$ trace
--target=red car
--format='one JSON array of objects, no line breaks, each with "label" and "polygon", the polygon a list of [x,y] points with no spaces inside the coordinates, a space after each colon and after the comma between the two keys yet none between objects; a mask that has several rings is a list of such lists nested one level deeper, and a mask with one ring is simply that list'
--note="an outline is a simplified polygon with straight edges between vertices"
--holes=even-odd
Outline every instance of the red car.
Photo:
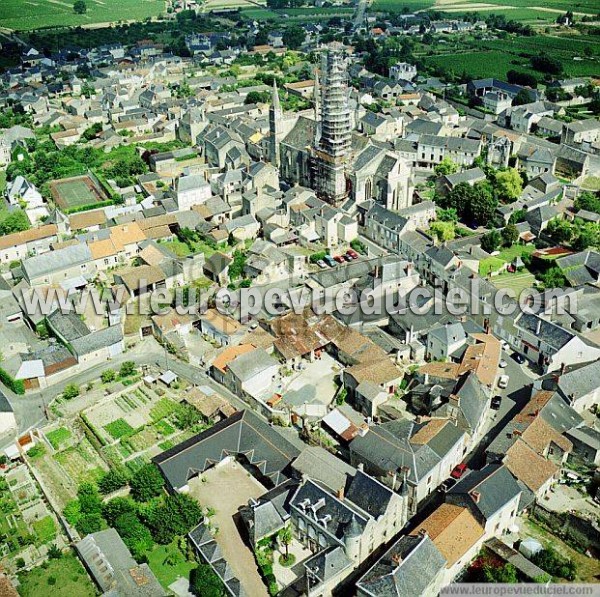
[{"label": "red car", "polygon": [[451,477],[455,478],[456,479],[460,479],[463,475],[467,469],[467,465],[463,463],[461,463],[454,468],[451,473]]},{"label": "red car", "polygon": [[339,263],[343,263],[344,262],[344,258],[342,256],[338,255],[336,256],[334,256],[334,260]]},{"label": "red car", "polygon": [[359,256],[357,252],[352,249],[348,249],[347,252],[348,255],[353,259],[357,259]]}]

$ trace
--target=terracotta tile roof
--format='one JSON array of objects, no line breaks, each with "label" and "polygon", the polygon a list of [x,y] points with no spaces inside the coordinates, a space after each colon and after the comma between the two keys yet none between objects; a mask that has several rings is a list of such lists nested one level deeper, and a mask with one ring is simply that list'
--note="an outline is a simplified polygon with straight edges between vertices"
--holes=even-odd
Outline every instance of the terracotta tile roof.
[{"label": "terracotta tile roof", "polygon": [[547,403],[552,397],[554,393],[553,391],[538,391],[519,413],[512,419],[517,423],[530,423],[534,418],[538,416],[540,409],[547,404]]},{"label": "terracotta tile roof", "polygon": [[100,226],[106,223],[107,219],[104,210],[92,210],[73,214],[69,216],[69,223],[71,230],[77,231],[95,226]]},{"label": "terracotta tile roof", "polygon": [[545,456],[551,443],[553,443],[560,447],[564,452],[571,452],[573,448],[572,443],[565,437],[559,433],[548,424],[538,415],[522,433],[522,439],[534,450],[539,454]]},{"label": "terracotta tile roof", "polygon": [[103,240],[87,243],[91,253],[94,260],[101,259],[118,254],[117,249],[110,238]]},{"label": "terracotta tile roof", "polygon": [[395,381],[402,377],[402,372],[390,360],[386,355],[382,361],[372,361],[352,366],[345,370],[345,373],[351,375],[359,384],[366,381],[369,381],[378,385],[385,385]]},{"label": "terracotta tile roof", "polygon": [[224,373],[229,363],[230,363],[236,358],[241,355],[252,351],[257,348],[251,344],[239,344],[241,345],[227,347],[221,352],[213,362],[212,365]]},{"label": "terracotta tile roof", "polygon": [[205,313],[201,315],[200,319],[208,322],[214,327],[220,331],[227,334],[234,334],[242,328],[242,324],[234,319],[230,317],[223,315],[216,309],[207,309]]},{"label": "terracotta tile roof", "polygon": [[501,345],[500,341],[490,334],[475,333],[471,335],[478,343],[468,346],[466,350],[460,365],[459,374],[465,373],[473,370],[481,382],[485,385],[492,387],[496,377],[500,360],[501,350]]},{"label": "terracotta tile roof", "polygon": [[535,493],[551,478],[555,476],[559,470],[558,466],[538,454],[521,439],[517,439],[507,452],[503,462],[512,474],[526,485],[531,490]]},{"label": "terracotta tile roof", "polygon": [[150,265],[158,266],[165,259],[165,255],[155,246],[148,244],[138,255],[144,262]]},{"label": "terracotta tile roof", "polygon": [[449,423],[448,419],[432,419],[425,424],[419,431],[411,437],[410,442],[411,444],[420,445],[426,444],[430,441]]},{"label": "terracotta tile roof", "polygon": [[437,548],[447,561],[447,567],[451,567],[483,537],[485,531],[467,508],[448,503],[444,503],[426,519],[410,534],[417,537],[424,530]]},{"label": "terracotta tile roof", "polygon": [[111,227],[110,230],[111,239],[116,248],[121,251],[124,250],[125,246],[131,244],[140,242],[147,238],[137,222],[131,222],[122,225]]},{"label": "terracotta tile roof", "polygon": [[437,378],[448,379],[457,379],[459,374],[460,366],[458,363],[433,362],[422,366],[418,370],[420,374],[427,374]]},{"label": "terracotta tile roof", "polygon": [[11,247],[22,245],[26,243],[51,237],[57,235],[58,229],[55,224],[50,224],[11,234],[0,237],[0,250],[1,250]]}]

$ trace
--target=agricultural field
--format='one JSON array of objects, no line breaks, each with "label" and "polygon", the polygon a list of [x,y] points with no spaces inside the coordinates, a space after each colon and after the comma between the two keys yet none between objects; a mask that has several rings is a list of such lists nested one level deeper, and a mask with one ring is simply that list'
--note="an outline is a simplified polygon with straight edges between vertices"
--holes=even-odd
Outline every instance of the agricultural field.
[{"label": "agricultural field", "polygon": [[594,15],[598,13],[598,6],[596,0],[579,0],[572,2],[565,0],[547,0],[543,2],[539,0],[372,0],[372,10],[395,12],[413,12],[427,10],[436,10],[451,13],[481,12],[483,14],[504,14],[509,19],[527,21],[538,19],[548,21],[555,20],[557,14],[571,10],[576,13]]},{"label": "agricultural field", "polygon": [[149,17],[155,17],[165,12],[165,0],[86,0],[87,11],[83,14],[76,14],[73,9],[73,2],[69,0],[2,0],[0,12],[0,27],[21,31],[41,28],[71,26],[82,26],[133,20],[143,20]]},{"label": "agricultural field", "polygon": [[[542,80],[544,75],[532,68],[528,57],[546,52],[562,62],[565,77],[589,76],[600,74],[600,44],[597,40],[581,39],[574,37],[540,35],[529,37],[510,35],[503,39],[477,39],[471,36],[460,38],[456,36],[448,36],[445,43],[437,43],[434,47],[434,55],[422,55],[421,60],[428,66],[449,75],[460,76],[464,73],[473,78],[495,77],[505,80],[507,71],[511,69],[531,74]],[[595,47],[595,54],[591,57],[584,54],[586,48]]]},{"label": "agricultural field", "polygon": [[265,8],[264,9],[254,7],[241,10],[242,15],[248,19],[267,20],[277,20],[283,18],[284,14],[286,19],[292,20],[296,19],[301,20],[328,20],[333,17],[348,17],[353,15],[355,9],[342,7],[336,8],[293,8],[278,10],[272,10]]}]

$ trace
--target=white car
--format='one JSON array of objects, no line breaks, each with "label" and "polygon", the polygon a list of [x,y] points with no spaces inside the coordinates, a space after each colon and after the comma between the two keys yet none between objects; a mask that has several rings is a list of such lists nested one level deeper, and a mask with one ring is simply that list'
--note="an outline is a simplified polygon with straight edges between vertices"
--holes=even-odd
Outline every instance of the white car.
[{"label": "white car", "polygon": [[501,360],[499,363],[499,367],[502,368],[506,368],[507,366],[507,362],[505,360]]},{"label": "white car", "polygon": [[510,346],[507,341],[502,341],[502,349],[507,352],[510,351]]},{"label": "white car", "polygon": [[507,388],[509,380],[509,376],[507,375],[501,375],[498,380],[498,384],[497,384],[499,388],[503,389]]}]

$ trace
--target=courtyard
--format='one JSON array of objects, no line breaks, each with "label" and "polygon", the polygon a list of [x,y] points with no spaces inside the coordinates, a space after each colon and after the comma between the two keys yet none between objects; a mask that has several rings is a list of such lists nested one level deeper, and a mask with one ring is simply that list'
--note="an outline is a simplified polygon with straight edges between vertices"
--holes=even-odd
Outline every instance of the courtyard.
[{"label": "courtyard", "polygon": [[189,494],[196,499],[205,508],[215,513],[211,516],[211,525],[218,529],[215,539],[222,551],[224,559],[229,563],[236,576],[240,581],[246,593],[255,597],[266,597],[268,593],[258,570],[254,555],[243,539],[237,526],[238,510],[241,506],[248,504],[250,499],[257,499],[267,491],[241,464],[232,459],[224,461],[189,481]]}]

